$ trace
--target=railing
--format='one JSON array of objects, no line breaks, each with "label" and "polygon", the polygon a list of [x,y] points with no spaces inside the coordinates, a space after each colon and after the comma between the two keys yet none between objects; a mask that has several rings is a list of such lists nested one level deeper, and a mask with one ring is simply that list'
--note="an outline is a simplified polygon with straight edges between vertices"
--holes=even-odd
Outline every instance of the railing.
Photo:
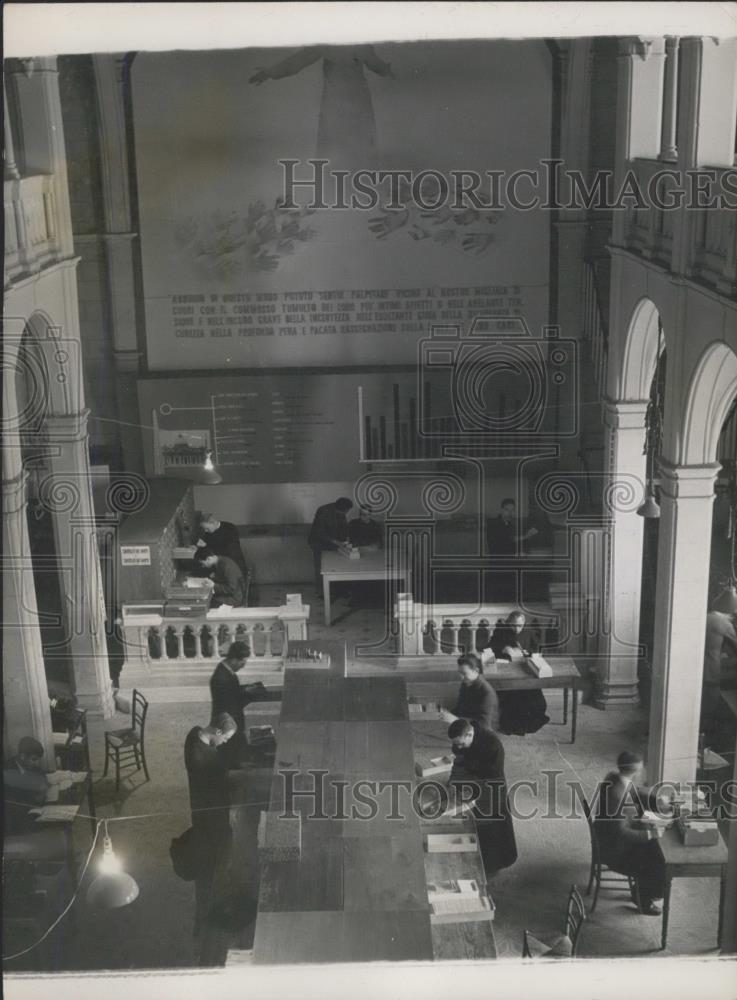
[{"label": "railing", "polygon": [[37,270],[53,259],[57,253],[54,200],[51,175],[37,175],[4,181],[5,267],[6,280]]},{"label": "railing", "polygon": [[608,325],[602,309],[599,292],[595,264],[588,260],[583,263],[584,271],[584,278],[583,283],[584,297],[583,333],[585,341],[589,344],[596,382],[600,392],[605,392],[608,346]]},{"label": "railing", "polygon": [[526,616],[525,635],[534,637],[539,646],[551,646],[561,653],[572,632],[573,616],[582,612],[583,603],[578,596],[566,597],[560,604],[532,603],[523,607],[511,604],[480,605],[472,608],[454,604],[431,605],[414,602],[411,594],[400,594],[394,609],[399,635],[399,656],[449,656],[478,651],[488,646],[493,632],[497,625],[503,623],[512,612],[521,610]]},{"label": "railing", "polygon": [[[634,159],[629,165],[647,204],[642,207],[625,208],[627,220],[625,240],[629,249],[670,267],[673,249],[675,228],[679,221],[691,220],[689,253],[688,254],[690,277],[730,296],[737,294],[737,223],[735,211],[717,207],[672,208],[660,207],[652,203],[653,179],[659,171],[673,166],[658,160]],[[682,194],[685,202],[691,195],[686,177],[679,181],[674,177],[670,183],[660,182],[656,187],[661,201],[677,200]],[[707,167],[703,170],[714,172],[709,175],[713,185],[713,194],[715,199],[729,189],[723,182],[724,175],[734,170],[729,167]]]},{"label": "railing", "polygon": [[221,659],[231,642],[238,640],[248,642],[250,654],[246,662],[246,670],[282,670],[289,642],[307,638],[307,621],[309,617],[309,606],[295,603],[276,607],[252,608],[237,608],[196,618],[173,618],[156,615],[129,614],[123,607],[123,627],[126,667],[141,668],[188,666],[210,668]]}]

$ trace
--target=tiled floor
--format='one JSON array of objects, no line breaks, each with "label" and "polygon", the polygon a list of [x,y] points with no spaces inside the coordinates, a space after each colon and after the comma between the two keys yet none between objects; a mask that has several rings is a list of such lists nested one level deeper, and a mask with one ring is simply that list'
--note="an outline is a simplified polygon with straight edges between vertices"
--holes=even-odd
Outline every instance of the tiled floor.
[{"label": "tiled floor", "polygon": [[[194,887],[174,875],[168,852],[170,841],[189,826],[189,804],[183,760],[183,741],[190,727],[208,721],[209,703],[159,704],[151,707],[147,727],[147,752],[151,782],[139,773],[124,781],[118,795],[112,779],[97,778],[95,790],[99,816],[120,819],[110,824],[115,849],[141,888],[138,900],[124,909],[98,913],[79,903],[39,950],[6,969],[100,970],[184,968],[198,964],[192,933]],[[524,927],[543,933],[561,928],[567,892],[571,883],[586,889],[591,851],[585,819],[547,817],[547,787],[541,787],[535,797],[526,792],[518,802],[528,812],[537,803],[544,815],[515,822],[519,856],[518,863],[493,878],[492,891],[497,909],[495,930],[499,957],[519,957]],[[542,779],[544,772],[565,791],[566,780],[576,780],[589,793],[623,748],[644,749],[646,719],[639,708],[602,712],[585,704],[580,707],[577,743],[569,744],[570,729],[561,725],[562,699],[557,691],[548,698],[552,722],[535,735],[504,738],[508,785],[520,779]],[[716,954],[718,880],[691,879],[674,882],[668,950],[660,952],[660,919],[638,915],[626,894],[602,891],[596,911],[584,924],[580,945],[580,956],[647,956]],[[383,615],[379,606],[351,609],[339,601],[333,628],[310,624],[310,637],[345,638],[349,648],[349,673],[364,673],[391,669],[391,658],[355,656],[355,645],[383,639]],[[414,725],[418,759],[431,757],[448,747],[441,722]],[[102,727],[90,727],[95,774],[101,774]],[[80,850],[89,842],[89,825],[80,825]],[[263,604],[279,601],[281,593],[260,595]],[[120,715],[106,725],[113,729],[126,723]],[[319,616],[320,606],[313,607],[313,622]]]}]

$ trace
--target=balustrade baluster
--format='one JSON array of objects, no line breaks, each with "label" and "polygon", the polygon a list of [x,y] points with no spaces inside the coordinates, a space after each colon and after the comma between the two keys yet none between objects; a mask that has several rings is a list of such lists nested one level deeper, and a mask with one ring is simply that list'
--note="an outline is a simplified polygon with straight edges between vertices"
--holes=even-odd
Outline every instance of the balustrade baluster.
[{"label": "balustrade baluster", "polygon": [[197,626],[193,627],[194,651],[194,657],[199,659],[203,657],[203,653],[201,631],[201,627]]},{"label": "balustrade baluster", "polygon": [[272,657],[272,633],[271,629],[265,626],[264,629],[265,645],[264,652],[264,656],[268,657]]}]

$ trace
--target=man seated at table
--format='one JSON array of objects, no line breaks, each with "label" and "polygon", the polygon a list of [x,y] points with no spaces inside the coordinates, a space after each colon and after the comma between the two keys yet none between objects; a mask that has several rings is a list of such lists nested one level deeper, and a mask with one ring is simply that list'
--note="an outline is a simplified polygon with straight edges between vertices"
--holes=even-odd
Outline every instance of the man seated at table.
[{"label": "man seated at table", "polygon": [[41,743],[33,737],[25,736],[20,739],[16,754],[5,764],[3,772],[5,807],[5,826],[7,834],[23,833],[35,824],[35,818],[28,813],[31,808],[40,806],[47,802],[52,787],[43,768],[44,749]]},{"label": "man seated at table", "polygon": [[348,523],[348,537],[351,544],[358,547],[379,549],[383,543],[383,526],[371,517],[371,510],[367,507],[360,507],[359,516]]},{"label": "man seated at table", "polygon": [[198,549],[195,555],[196,562],[209,571],[207,575],[214,583],[211,606],[215,608],[225,605],[233,607],[242,607],[245,601],[245,581],[242,573],[234,561],[228,557],[215,554],[208,547]]},{"label": "man seated at table", "polygon": [[243,577],[247,587],[251,574],[244,557],[237,528],[232,523],[221,521],[212,514],[206,512],[200,516],[198,527],[198,536],[196,542],[197,548],[207,548],[219,556],[223,556],[232,560],[238,567]]},{"label": "man seated at table", "polygon": [[321,567],[322,555],[323,551],[332,551],[344,549],[348,542],[348,532],[347,513],[353,506],[352,500],[345,497],[339,497],[336,501],[320,506],[316,511],[308,537],[308,544],[312,550],[314,576],[318,599],[322,598],[322,572]]},{"label": "man seated at table", "polygon": [[658,843],[659,831],[643,823],[642,818],[648,801],[649,791],[641,786],[644,766],[642,756],[625,750],[617,759],[617,770],[608,773],[597,790],[594,826],[600,852],[601,861],[614,871],[633,877],[637,886],[641,913],[648,915],[658,915],[663,911],[654,901],[663,899],[665,888],[665,862]]}]

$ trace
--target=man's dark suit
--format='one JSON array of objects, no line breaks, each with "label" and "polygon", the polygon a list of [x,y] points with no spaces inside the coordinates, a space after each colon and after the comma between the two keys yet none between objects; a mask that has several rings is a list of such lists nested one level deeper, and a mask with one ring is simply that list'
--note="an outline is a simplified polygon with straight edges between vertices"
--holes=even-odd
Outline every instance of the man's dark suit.
[{"label": "man's dark suit", "polygon": [[636,878],[639,890],[641,904],[646,908],[652,901],[664,897],[665,869],[664,859],[657,840],[649,839],[647,829],[637,827],[636,822],[642,815],[646,803],[642,802],[643,791],[624,781],[619,772],[610,772],[599,786],[596,799],[597,805],[594,825],[602,862],[613,870]]},{"label": "man's dark suit", "polygon": [[219,715],[226,713],[233,718],[237,731],[226,744],[218,748],[218,752],[229,765],[235,767],[244,759],[248,746],[245,731],[244,707],[250,699],[245,689],[240,685],[237,675],[233,672],[221,661],[210,678],[210,688],[212,701],[211,724],[215,724]]},{"label": "man's dark suit", "polygon": [[215,584],[213,595],[213,608],[223,604],[238,607],[245,605],[246,591],[246,585],[245,580],[239,568],[233,560],[226,556],[219,556],[211,576]]},{"label": "man's dark suit", "polygon": [[225,556],[234,561],[242,573],[245,580],[249,577],[250,573],[243,554],[240,543],[240,537],[237,529],[232,523],[221,521],[217,529],[212,532],[201,530],[199,534],[198,539],[204,542],[211,551],[220,556]]},{"label": "man's dark suit", "polygon": [[313,564],[316,587],[320,593],[322,584],[321,573],[321,564],[322,552],[337,549],[336,542],[348,541],[348,524],[346,514],[342,511],[338,510],[334,502],[320,506],[316,511],[308,537],[308,543],[313,553]]}]

